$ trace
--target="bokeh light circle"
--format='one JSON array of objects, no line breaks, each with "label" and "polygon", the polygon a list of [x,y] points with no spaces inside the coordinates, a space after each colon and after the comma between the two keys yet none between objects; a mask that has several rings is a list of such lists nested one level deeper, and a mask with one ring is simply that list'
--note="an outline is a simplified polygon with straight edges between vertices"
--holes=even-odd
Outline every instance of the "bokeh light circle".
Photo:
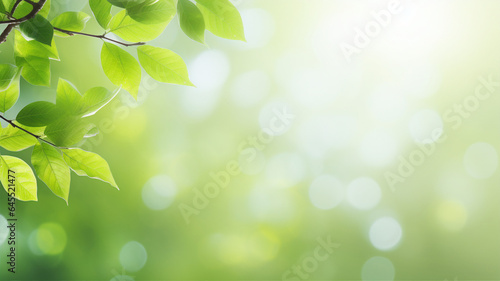
[{"label": "bokeh light circle", "polygon": [[5,242],[8,237],[9,233],[9,229],[7,228],[8,224],[7,220],[1,214],[0,216],[0,247]]},{"label": "bokeh light circle", "polygon": [[378,281],[382,280],[386,281],[390,281],[394,280],[395,274],[395,267],[389,259],[382,257],[377,256],[371,258],[364,263],[361,274],[361,279],[364,281],[373,281],[377,280]]},{"label": "bokeh light circle", "polygon": [[143,268],[147,260],[147,254],[146,250],[142,244],[136,241],[130,241],[123,246],[120,252],[119,257],[120,263],[125,270],[131,272],[136,272]]},{"label": "bokeh light circle", "polygon": [[402,229],[398,221],[393,218],[389,217],[380,218],[373,223],[369,231],[369,237],[371,242],[374,247],[380,250],[389,250],[395,247],[400,241],[402,237]]},{"label": "bokeh light circle", "polygon": [[175,183],[169,176],[165,175],[159,175],[154,177],[147,181],[142,190],[142,198],[145,205],[149,208],[153,210],[162,210],[168,207],[173,201],[177,192],[177,188]]},{"label": "bokeh light circle", "polygon": [[59,224],[55,223],[43,223],[36,231],[36,240],[38,248],[41,253],[48,255],[54,255],[62,253],[66,246],[67,240],[67,236],[65,231]]},{"label": "bokeh light circle", "polygon": [[354,207],[361,210],[368,210],[374,208],[379,202],[381,198],[381,190],[379,184],[371,178],[363,177],[354,180],[348,185],[347,190],[347,199],[350,204]]},{"label": "bokeh light circle", "polygon": [[498,154],[496,149],[491,145],[487,143],[482,142],[478,142],[473,144],[469,146],[465,153],[463,161],[464,166],[467,173],[474,178],[479,179],[486,179],[490,177],[497,171],[498,167]]}]

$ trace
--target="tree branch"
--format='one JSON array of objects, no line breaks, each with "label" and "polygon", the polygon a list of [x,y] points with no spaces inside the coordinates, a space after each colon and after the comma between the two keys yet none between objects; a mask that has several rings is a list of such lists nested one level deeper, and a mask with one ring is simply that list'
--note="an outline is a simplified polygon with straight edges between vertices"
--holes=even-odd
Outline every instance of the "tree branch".
[{"label": "tree branch", "polygon": [[[0,21],[0,24],[8,24],[8,25],[4,30],[0,36],[0,44],[4,43],[7,39],[8,36],[13,29],[13,28],[22,23],[33,18],[43,7],[45,3],[48,0],[39,0],[39,2],[37,3],[30,1],[25,1],[33,6],[33,8],[30,13],[23,17],[18,19],[13,19],[4,21]],[[21,3],[22,0],[17,0],[14,4],[12,9],[10,13],[11,15],[12,16],[20,3]]]},{"label": "tree branch", "polygon": [[0,115],[1,120],[2,119],[11,125],[12,127],[17,128],[25,132],[39,140],[44,142],[56,148],[64,149],[68,149],[65,147],[60,147],[51,142],[48,141],[42,138],[44,137],[40,136],[39,136],[21,127],[15,123],[14,122],[13,120],[10,120],[6,118],[2,115]]},{"label": "tree branch", "polygon": [[135,46],[144,45],[145,43],[146,42],[126,43],[106,37],[105,34],[101,35],[97,35],[79,32],[66,30],[55,27],[53,29],[71,36],[78,35],[86,36],[95,38],[99,38],[105,40],[119,44],[127,47],[131,46]]}]

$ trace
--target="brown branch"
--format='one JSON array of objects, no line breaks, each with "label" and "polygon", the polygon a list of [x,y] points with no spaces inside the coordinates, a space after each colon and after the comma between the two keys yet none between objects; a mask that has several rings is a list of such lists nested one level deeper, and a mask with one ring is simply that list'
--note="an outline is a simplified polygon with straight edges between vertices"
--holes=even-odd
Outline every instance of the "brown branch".
[{"label": "brown branch", "polygon": [[55,27],[53,29],[71,36],[78,35],[86,36],[95,38],[99,38],[105,40],[119,44],[127,47],[131,46],[135,46],[144,45],[145,43],[146,42],[126,43],[104,36],[106,35],[97,35],[79,32],[66,30]]},{"label": "brown branch", "polygon": [[[37,3],[30,1],[25,1],[33,6],[33,8],[30,13],[23,17],[18,19],[13,19],[4,21],[0,21],[0,24],[8,24],[8,25],[4,30],[0,36],[0,44],[4,43],[7,39],[8,36],[13,29],[15,27],[18,25],[35,17],[38,12],[42,9],[44,5],[47,0],[41,0]],[[21,0],[17,0],[14,5],[10,14],[13,15],[18,6],[21,2]]]},{"label": "brown branch", "polygon": [[13,120],[10,120],[6,118],[2,115],[0,115],[1,120],[2,119],[11,125],[12,127],[17,128],[25,132],[39,140],[44,142],[56,148],[64,149],[68,149],[65,147],[60,147],[51,142],[50,142],[46,140],[42,138],[44,137],[35,134],[23,128],[15,123],[14,122]]}]

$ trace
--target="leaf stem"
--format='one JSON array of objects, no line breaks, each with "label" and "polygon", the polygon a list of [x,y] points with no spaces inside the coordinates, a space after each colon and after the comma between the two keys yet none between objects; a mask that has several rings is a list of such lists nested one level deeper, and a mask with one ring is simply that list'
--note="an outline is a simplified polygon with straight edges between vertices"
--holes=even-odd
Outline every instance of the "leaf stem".
[{"label": "leaf stem", "polygon": [[86,36],[96,38],[98,38],[112,42],[128,47],[131,46],[135,46],[144,45],[145,43],[146,42],[126,43],[122,42],[105,36],[105,34],[101,35],[97,35],[80,32],[65,30],[60,28],[54,27],[55,28],[53,29],[71,36],[78,35]]},{"label": "leaf stem", "polygon": [[23,128],[15,123],[13,122],[15,121],[6,118],[2,115],[0,113],[0,118],[2,119],[11,125],[12,127],[17,128],[25,132],[39,140],[44,142],[56,148],[64,149],[68,149],[65,147],[60,147],[51,142],[44,139],[42,138],[44,137],[35,134]]}]

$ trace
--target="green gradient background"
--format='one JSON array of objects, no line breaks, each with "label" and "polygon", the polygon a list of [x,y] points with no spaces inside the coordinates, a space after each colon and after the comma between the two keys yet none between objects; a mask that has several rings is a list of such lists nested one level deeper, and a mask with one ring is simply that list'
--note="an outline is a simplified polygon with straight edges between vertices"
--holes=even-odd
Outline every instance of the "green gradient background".
[{"label": "green gradient background", "polygon": [[[311,254],[318,245],[317,238],[330,236],[341,246],[309,276],[309,280],[362,280],[362,267],[368,259],[379,255],[391,261],[395,269],[395,280],[500,280],[500,205],[499,172],[484,180],[472,178],[464,168],[464,154],[471,143],[484,142],[500,149],[500,92],[496,92],[456,130],[444,123],[447,138],[414,174],[392,192],[384,178],[384,172],[397,170],[399,154],[405,157],[417,147],[408,130],[412,115],[423,109],[432,109],[441,114],[473,93],[480,76],[500,75],[500,1],[402,1],[403,13],[394,16],[391,23],[348,63],[338,47],[341,42],[352,43],[355,27],[362,28],[372,19],[370,12],[384,9],[389,1],[243,0],[236,4],[244,18],[248,43],[226,41],[207,34],[207,47],[189,40],[179,29],[176,19],[152,45],[169,48],[181,55],[187,63],[196,88],[157,84],[143,73],[151,88],[142,90],[139,104],[133,104],[126,93],[93,118],[101,129],[100,141],[85,147],[102,155],[109,162],[120,191],[98,181],[73,175],[68,206],[39,181],[39,202],[18,202],[18,266],[15,280],[112,280],[116,275],[127,274],[137,280],[281,280],[284,272]],[[264,162],[256,165],[262,170],[255,175],[240,174],[187,225],[178,207],[182,203],[192,204],[193,188],[201,189],[211,181],[210,172],[223,170],[227,162],[239,157],[238,145],[244,140],[260,133],[259,116],[264,106],[276,101],[286,103],[296,116],[286,134],[277,137],[261,152]],[[23,81],[21,99],[6,116],[13,117],[25,105],[36,100],[55,101],[55,86],[58,77],[72,81],[82,93],[93,86],[113,87],[102,71],[99,58],[102,42],[91,38],[56,38],[62,62],[52,62],[52,88],[33,87]],[[355,209],[345,200],[330,210],[317,209],[310,201],[308,190],[314,179],[323,174],[333,175],[346,187],[355,178],[369,176],[378,182],[382,192],[381,201],[375,208],[365,211]],[[390,132],[396,144],[396,153],[389,163],[373,166],[362,159],[360,147],[367,134],[374,129]],[[168,209],[152,211],[144,204],[141,193],[146,181],[157,175],[167,175],[175,182],[177,193]],[[239,106],[234,97],[241,88],[234,85],[241,74],[255,69],[268,75],[269,91],[253,104]],[[380,251],[370,243],[369,230],[374,221],[386,215],[395,218],[402,227],[402,239],[392,250]],[[357,120],[348,130],[353,136],[342,147],[332,147],[319,140],[333,126],[310,121],[329,114],[344,114]],[[65,231],[66,244],[55,238],[62,251],[54,255],[42,254],[36,250],[49,242],[32,238],[44,223],[55,223]],[[147,262],[138,272],[127,272],[120,262],[120,251],[128,241],[138,241],[147,251]],[[408,93],[415,89],[428,89],[416,70],[424,63],[439,74],[440,80],[434,94],[418,98]],[[275,174],[271,168],[271,158],[282,153],[296,153],[303,177],[287,170]],[[372,93],[383,84],[398,85],[395,96],[402,96],[405,105],[397,106],[399,99],[389,98],[382,101],[382,110],[374,109]],[[215,55],[227,58],[227,78],[224,74],[224,61],[199,67],[200,57]],[[297,76],[304,69],[316,74],[297,95]],[[53,10],[79,10],[83,5],[76,1],[55,1]],[[2,63],[12,63],[12,38],[0,47]],[[6,194],[1,192],[0,199],[0,214],[7,214]],[[203,74],[212,79],[220,79],[220,85],[210,90]],[[0,280],[10,280],[6,264],[1,262]],[[257,186],[264,190],[257,204],[251,200]],[[0,152],[29,160],[30,150],[19,153]],[[86,32],[101,33],[95,22],[89,22]],[[7,246],[5,242],[0,248],[4,262]],[[314,134],[303,138],[310,125]]]}]

